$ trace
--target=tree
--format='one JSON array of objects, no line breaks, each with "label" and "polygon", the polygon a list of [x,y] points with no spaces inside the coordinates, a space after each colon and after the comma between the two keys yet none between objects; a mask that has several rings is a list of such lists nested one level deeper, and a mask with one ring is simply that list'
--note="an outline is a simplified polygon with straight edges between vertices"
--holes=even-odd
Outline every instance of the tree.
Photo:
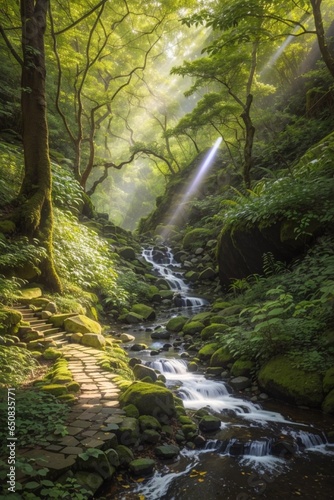
[{"label": "tree", "polygon": [[53,263],[52,241],[53,227],[53,217],[51,197],[51,168],[49,155],[45,81],[46,77],[45,62],[44,37],[48,4],[48,0],[20,0],[20,12],[22,31],[22,59],[17,53],[9,41],[3,27],[1,32],[10,50],[22,67],[21,92],[22,131],[24,154],[24,176],[17,202],[18,207],[13,216],[19,234],[26,236],[31,240],[37,239],[46,251],[46,257],[40,262],[41,280],[51,291],[61,292],[61,285]]}]

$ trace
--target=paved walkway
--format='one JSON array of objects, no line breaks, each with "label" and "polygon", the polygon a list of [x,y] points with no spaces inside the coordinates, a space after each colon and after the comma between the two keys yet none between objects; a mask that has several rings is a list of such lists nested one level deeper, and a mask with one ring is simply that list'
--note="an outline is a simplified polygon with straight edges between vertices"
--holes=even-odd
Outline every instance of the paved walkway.
[{"label": "paved walkway", "polygon": [[68,367],[72,373],[75,381],[81,385],[78,401],[72,405],[67,421],[67,427],[68,435],[55,439],[52,443],[45,446],[35,446],[34,449],[25,451],[24,456],[28,458],[34,458],[39,465],[55,470],[59,470],[71,467],[76,462],[77,456],[88,448],[101,448],[105,449],[112,446],[115,442],[115,434],[111,431],[117,428],[117,424],[122,423],[124,412],[119,408],[118,396],[120,391],[112,381],[117,376],[100,368],[97,362],[99,351],[95,349],[76,344],[67,344],[62,347],[64,356],[68,361]]}]

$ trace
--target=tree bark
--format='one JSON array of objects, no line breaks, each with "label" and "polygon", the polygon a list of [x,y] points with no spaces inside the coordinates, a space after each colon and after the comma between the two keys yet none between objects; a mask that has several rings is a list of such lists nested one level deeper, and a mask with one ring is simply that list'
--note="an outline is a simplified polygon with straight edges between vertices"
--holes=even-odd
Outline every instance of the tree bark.
[{"label": "tree bark", "polygon": [[54,267],[52,249],[53,217],[51,198],[51,167],[49,155],[48,130],[46,112],[46,101],[45,82],[46,76],[45,61],[44,38],[48,0],[21,0],[20,4],[22,25],[22,44],[23,60],[21,84],[22,89],[21,100],[23,127],[23,138],[25,173],[21,188],[19,197],[21,204],[19,212],[18,223],[19,232],[30,239],[37,238],[47,252],[47,256],[40,265],[42,283],[46,285],[49,290],[56,292],[61,292],[61,284]]},{"label": "tree bark", "polygon": [[311,0],[310,2],[312,6],[314,20],[319,47],[321,53],[324,61],[333,78],[334,78],[334,57],[327,43],[326,37],[324,29],[322,15],[321,10],[321,6],[322,0]]}]

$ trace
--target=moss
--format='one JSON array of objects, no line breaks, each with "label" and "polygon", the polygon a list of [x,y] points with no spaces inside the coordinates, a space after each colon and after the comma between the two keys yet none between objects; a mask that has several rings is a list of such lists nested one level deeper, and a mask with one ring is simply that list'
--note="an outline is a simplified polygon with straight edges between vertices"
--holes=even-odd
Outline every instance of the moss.
[{"label": "moss", "polygon": [[216,333],[221,333],[225,331],[228,325],[216,323],[218,324],[216,324],[212,323],[204,328],[201,332],[201,337],[203,341],[208,340],[213,338]]},{"label": "moss", "polygon": [[233,357],[227,348],[223,347],[222,347],[218,349],[212,354],[210,361],[210,366],[213,367],[221,367],[225,368],[233,361]]},{"label": "moss", "polygon": [[75,393],[79,391],[80,389],[80,384],[77,382],[73,381],[66,385],[68,392],[75,392]]},{"label": "moss", "polygon": [[10,220],[3,220],[1,221],[0,222],[0,232],[6,234],[10,234],[15,232],[16,226],[14,222]]},{"label": "moss", "polygon": [[325,394],[329,393],[333,388],[334,390],[334,367],[330,367],[326,372],[324,376],[323,383],[323,389]]},{"label": "moss", "polygon": [[211,235],[210,231],[208,229],[200,228],[195,228],[188,232],[184,237],[182,243],[183,248],[189,250],[194,250],[201,247],[205,246],[206,243],[208,239],[210,239]]},{"label": "moss", "polygon": [[198,321],[191,321],[187,323],[186,323],[183,328],[182,330],[185,335],[193,335],[200,332],[204,327],[204,325],[202,322]]},{"label": "moss", "polygon": [[322,410],[327,414],[334,414],[334,389],[332,389],[327,395],[322,405]]},{"label": "moss", "polygon": [[198,353],[198,358],[199,356],[200,360],[205,361],[209,360],[214,353],[217,349],[218,348],[218,344],[216,343],[210,343],[202,347]]},{"label": "moss", "polygon": [[41,389],[46,392],[53,395],[58,396],[65,394],[67,394],[67,389],[64,385],[58,384],[49,384],[41,386]]},{"label": "moss", "polygon": [[81,344],[90,347],[97,349],[104,349],[106,345],[106,341],[103,335],[94,333],[84,333],[81,339]]},{"label": "moss", "polygon": [[253,361],[240,359],[235,361],[231,369],[231,374],[236,377],[241,376],[249,376],[251,372],[254,367],[254,363],[252,362]]},{"label": "moss", "polygon": [[173,416],[175,413],[174,401],[172,392],[166,388],[158,386],[159,385],[140,382],[133,382],[128,388],[120,397],[120,401],[122,405],[133,404],[136,406],[141,415],[151,415],[156,417],[160,421],[165,415],[169,417]]},{"label": "moss", "polygon": [[212,311],[219,311],[224,309],[230,306],[232,304],[229,302],[218,300],[212,305]]},{"label": "moss", "polygon": [[147,429],[160,430],[161,430],[161,425],[157,419],[153,416],[149,415],[141,415],[139,418],[139,422],[140,428],[142,431]]},{"label": "moss", "polygon": [[189,319],[188,317],[184,316],[178,316],[174,318],[172,318],[167,322],[166,326],[166,330],[170,332],[177,333],[181,331],[186,323]]},{"label": "moss", "polygon": [[102,329],[100,324],[93,320],[83,315],[77,315],[69,318],[65,319],[64,323],[64,327],[66,331],[70,333],[74,333],[79,332],[84,334],[89,333],[101,334]]},{"label": "moss", "polygon": [[322,381],[319,374],[315,372],[306,372],[294,367],[290,359],[283,356],[277,356],[269,361],[260,371],[258,377],[258,381],[263,389],[274,396],[299,405],[305,405],[313,407],[319,407],[323,399]]},{"label": "moss", "polygon": [[130,311],[140,315],[141,316],[146,320],[153,320],[156,318],[156,314],[153,308],[144,304],[134,304],[132,307],[132,311]]},{"label": "moss", "polygon": [[19,312],[9,308],[0,308],[0,335],[11,334],[16,333],[17,329],[17,325],[21,322],[22,318],[22,314]]},{"label": "moss", "polygon": [[43,356],[44,359],[49,360],[57,359],[62,356],[62,352],[55,348],[49,347],[44,351]]},{"label": "moss", "polygon": [[198,321],[202,322],[205,326],[209,325],[211,321],[212,313],[210,312],[202,312],[197,314],[192,317],[192,321]]},{"label": "moss", "polygon": [[122,409],[125,411],[125,415],[128,417],[137,418],[139,417],[139,412],[135,405],[131,404],[127,405]]}]

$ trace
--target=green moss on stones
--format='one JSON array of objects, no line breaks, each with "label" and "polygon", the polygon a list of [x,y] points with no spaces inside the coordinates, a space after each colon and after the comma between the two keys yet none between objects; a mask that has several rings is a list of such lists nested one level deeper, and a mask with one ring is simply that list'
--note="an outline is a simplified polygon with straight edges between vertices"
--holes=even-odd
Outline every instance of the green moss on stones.
[{"label": "green moss on stones", "polygon": [[202,322],[198,321],[190,321],[184,325],[182,330],[185,336],[186,335],[193,335],[203,330],[204,326],[204,325]]},{"label": "green moss on stones", "polygon": [[221,367],[226,368],[232,361],[233,363],[233,357],[227,348],[223,347],[222,347],[218,349],[212,354],[210,361],[210,366],[213,367]]},{"label": "green moss on stones", "polygon": [[323,381],[323,389],[325,394],[329,393],[333,388],[334,390],[334,367],[332,367],[326,371]]},{"label": "green moss on stones", "polygon": [[251,372],[254,367],[254,363],[252,361],[239,359],[239,360],[235,361],[231,369],[231,374],[236,377],[243,376],[249,376]]},{"label": "green moss on stones", "polygon": [[182,245],[184,249],[189,249],[194,250],[201,247],[205,246],[206,242],[210,239],[211,235],[210,231],[208,229],[200,228],[195,228],[187,233],[184,237],[183,240]]},{"label": "green moss on stones", "polygon": [[277,356],[269,361],[260,371],[258,376],[258,380],[262,388],[267,392],[278,398],[300,405],[305,405],[313,407],[318,407],[321,405],[323,398],[322,380],[319,374],[315,372],[306,372],[300,369],[294,367],[290,359],[283,356]]},{"label": "green moss on stones", "polygon": [[70,317],[64,320],[64,327],[67,332],[71,333],[75,333],[77,332],[85,334],[86,333],[90,333],[101,334],[102,329],[99,323],[83,315],[78,315]]},{"label": "green moss on stones", "polygon": [[208,340],[213,338],[216,333],[221,333],[225,331],[228,325],[216,323],[215,325],[214,323],[205,327],[201,332],[201,337],[203,341]]},{"label": "green moss on stones", "polygon": [[151,415],[157,418],[157,420],[162,421],[165,416],[170,417],[175,414],[175,409],[173,395],[171,391],[163,387],[157,386],[159,385],[140,382],[136,382],[131,384],[128,388],[120,397],[120,401],[122,405],[133,404],[136,406],[141,415]]},{"label": "green moss on stones", "polygon": [[322,405],[322,409],[324,412],[325,413],[330,414],[334,414],[334,389],[332,389],[327,395]]},{"label": "green moss on stones", "polygon": [[66,386],[59,384],[46,384],[41,387],[42,390],[46,392],[55,396],[59,396],[67,393],[67,389]]},{"label": "green moss on stones", "polygon": [[177,333],[181,331],[186,323],[189,319],[188,317],[182,316],[178,316],[174,318],[172,318],[167,322],[166,326],[166,330],[169,332]]},{"label": "green moss on stones", "polygon": [[205,361],[209,360],[214,353],[217,349],[218,348],[218,344],[216,343],[209,343],[200,349],[198,353],[198,356],[200,360]]},{"label": "green moss on stones", "polygon": [[106,345],[106,341],[102,334],[88,333],[84,333],[81,339],[81,344],[86,346],[91,347],[98,349],[104,349]]},{"label": "green moss on stones", "polygon": [[145,319],[146,320],[153,320],[156,318],[156,314],[153,308],[144,304],[134,304],[131,311],[139,315]]}]

